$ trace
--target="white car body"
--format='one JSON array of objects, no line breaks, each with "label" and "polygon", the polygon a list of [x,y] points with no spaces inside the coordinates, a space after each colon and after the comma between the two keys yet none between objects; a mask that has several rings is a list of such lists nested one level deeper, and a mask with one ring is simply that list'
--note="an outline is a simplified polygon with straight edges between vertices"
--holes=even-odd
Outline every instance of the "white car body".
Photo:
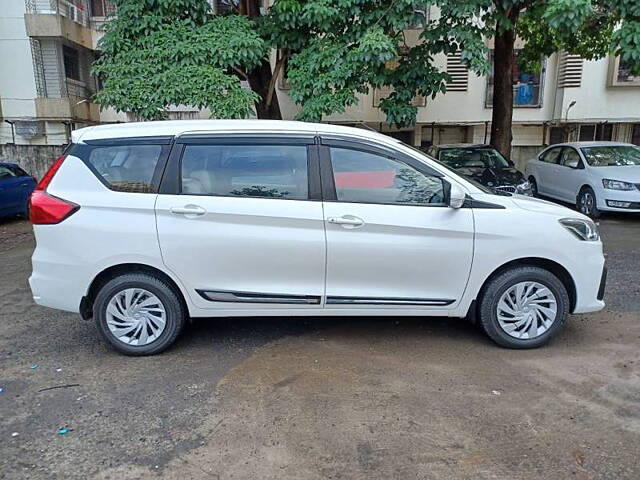
[{"label": "white car body", "polygon": [[[597,141],[599,142],[572,142],[552,145],[544,150],[534,159],[528,162],[525,168],[525,176],[536,181],[538,194],[548,197],[575,204],[579,194],[584,188],[588,187],[592,189],[595,195],[597,209],[601,211],[640,212],[640,165],[612,166],[592,166],[588,163],[582,148],[626,146],[635,147],[631,144],[616,142]],[[605,187],[602,181],[606,179],[622,181],[636,186],[629,190],[613,190]],[[564,159],[568,156],[563,152],[575,152],[580,160],[577,167],[565,166]],[[563,149],[555,164],[543,161],[544,156],[556,149]],[[622,208],[610,205],[610,201],[630,203],[628,207]]]},{"label": "white car body", "polygon": [[[173,143],[185,138],[275,136],[337,139],[341,141],[362,142],[421,162],[474,200],[466,208],[373,204],[350,202],[156,193],[132,193],[110,190],[80,157],[69,154],[47,188],[48,194],[80,205],[79,210],[57,225],[34,225],[36,241],[30,285],[37,304],[66,311],[87,313],[86,300],[96,279],[109,270],[138,264],[162,272],[178,286],[191,317],[310,315],[415,315],[465,317],[491,274],[508,264],[537,264],[561,271],[571,299],[571,314],[601,310],[605,305],[599,292],[604,265],[601,241],[581,241],[558,222],[562,218],[587,219],[578,213],[544,201],[522,196],[505,197],[486,193],[438,163],[394,139],[374,132],[325,124],[247,120],[243,121],[177,121],[90,127],[73,132],[73,145],[84,145],[126,137],[146,138],[171,137]],[[258,292],[276,297],[275,302],[225,301],[223,292]],[[363,219],[364,225],[336,224],[333,219]],[[286,293],[298,303],[283,305],[276,298]],[[211,301],[206,292],[213,292],[218,301]]]}]

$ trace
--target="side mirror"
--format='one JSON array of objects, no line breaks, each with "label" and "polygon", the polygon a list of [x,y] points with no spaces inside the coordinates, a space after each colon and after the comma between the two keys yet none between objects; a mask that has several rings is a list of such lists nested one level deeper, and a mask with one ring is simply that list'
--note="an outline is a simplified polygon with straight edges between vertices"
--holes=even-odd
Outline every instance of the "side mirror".
[{"label": "side mirror", "polygon": [[462,207],[466,199],[466,192],[460,187],[458,185],[445,182],[445,201],[448,206],[455,209],[458,209]]}]

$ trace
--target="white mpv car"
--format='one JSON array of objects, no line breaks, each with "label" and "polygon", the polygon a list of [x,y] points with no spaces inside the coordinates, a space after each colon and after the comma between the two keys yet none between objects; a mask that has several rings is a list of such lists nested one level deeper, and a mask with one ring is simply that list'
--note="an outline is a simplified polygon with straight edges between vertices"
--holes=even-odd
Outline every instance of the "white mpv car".
[{"label": "white mpv car", "polygon": [[120,352],[132,355],[154,354],[173,344],[189,317],[340,315],[411,315],[463,317],[474,314],[488,335],[501,346],[525,349],[542,345],[562,328],[568,314],[602,310],[605,272],[601,241],[594,222],[577,212],[526,196],[497,196],[464,179],[426,155],[390,137],[364,130],[323,124],[246,120],[242,121],[185,121],[95,126],[73,132],[71,146],[44,177],[31,198],[31,212],[37,242],[30,283],[36,303],[94,318],[103,337]]},{"label": "white mpv car", "polygon": [[526,165],[526,175],[535,193],[576,204],[579,211],[593,218],[598,218],[601,211],[640,212],[640,148],[631,144],[599,141],[601,142],[578,142],[557,144],[547,148]]}]

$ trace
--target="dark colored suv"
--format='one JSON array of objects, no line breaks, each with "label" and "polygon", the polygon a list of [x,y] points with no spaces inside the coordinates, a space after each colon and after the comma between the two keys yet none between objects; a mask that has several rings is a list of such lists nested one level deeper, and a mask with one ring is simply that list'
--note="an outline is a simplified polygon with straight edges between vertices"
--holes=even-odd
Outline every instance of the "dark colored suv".
[{"label": "dark colored suv", "polygon": [[429,147],[425,152],[457,172],[491,189],[497,193],[519,194],[532,196],[531,186],[522,173],[516,169],[514,164],[508,160],[497,150],[489,145],[479,144],[449,144]]}]

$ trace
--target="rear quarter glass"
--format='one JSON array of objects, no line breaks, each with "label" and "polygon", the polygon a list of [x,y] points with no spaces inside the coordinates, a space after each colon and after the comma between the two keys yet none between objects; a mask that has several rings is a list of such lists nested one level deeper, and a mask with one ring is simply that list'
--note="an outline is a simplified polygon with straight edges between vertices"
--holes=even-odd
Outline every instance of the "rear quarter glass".
[{"label": "rear quarter glass", "polygon": [[120,142],[111,141],[107,144],[73,144],[67,153],[80,158],[100,180],[105,186],[114,191],[138,193],[156,193],[171,145],[165,142],[153,143],[152,140],[142,143],[137,139],[127,139]]}]

